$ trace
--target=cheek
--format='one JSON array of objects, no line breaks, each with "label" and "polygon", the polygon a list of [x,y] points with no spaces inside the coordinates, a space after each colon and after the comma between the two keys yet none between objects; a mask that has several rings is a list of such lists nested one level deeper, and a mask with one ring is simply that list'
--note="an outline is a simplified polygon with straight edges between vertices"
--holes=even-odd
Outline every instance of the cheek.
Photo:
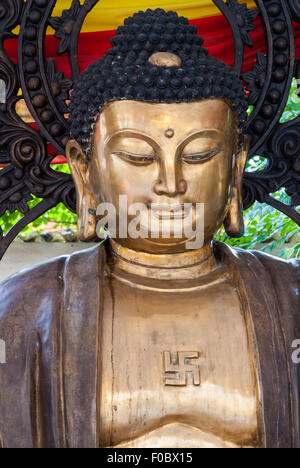
[{"label": "cheek", "polygon": [[195,165],[187,168],[185,175],[188,185],[187,197],[189,202],[200,203],[204,203],[204,213],[206,230],[213,233],[218,226],[223,222],[226,207],[229,199],[232,176],[232,157],[224,155],[218,155],[218,157],[208,162],[201,165]]},{"label": "cheek", "polygon": [[110,195],[111,199],[117,201],[118,195],[127,195],[129,204],[137,202],[142,202],[147,201],[151,196],[153,184],[158,177],[158,169],[157,164],[152,164],[148,166],[136,166],[125,162],[119,158],[109,155],[106,159],[106,165],[107,169],[105,178],[106,192]]},{"label": "cheek", "polygon": [[184,177],[187,183],[188,189],[187,193],[189,198],[193,198],[195,202],[204,203],[208,201],[213,206],[213,202],[217,202],[217,205],[220,205],[221,200],[228,197],[232,176],[232,157],[227,157],[229,156],[221,154],[209,162],[197,165],[185,166],[184,169]]},{"label": "cheek", "polygon": [[89,181],[91,186],[91,190],[95,193],[99,201],[103,201],[103,197],[106,196],[106,189],[105,180],[102,176],[105,172],[105,168],[100,158],[95,157],[95,154],[94,156],[90,166],[89,177]]}]

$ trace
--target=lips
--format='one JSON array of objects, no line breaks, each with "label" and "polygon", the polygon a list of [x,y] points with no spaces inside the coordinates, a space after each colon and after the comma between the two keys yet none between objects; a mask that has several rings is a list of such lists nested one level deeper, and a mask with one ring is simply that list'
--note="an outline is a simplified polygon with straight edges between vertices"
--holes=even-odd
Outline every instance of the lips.
[{"label": "lips", "polygon": [[151,211],[153,213],[154,217],[160,220],[174,220],[183,219],[187,218],[190,213],[192,206],[176,205],[160,204],[162,205],[154,204],[153,204],[148,207]]}]

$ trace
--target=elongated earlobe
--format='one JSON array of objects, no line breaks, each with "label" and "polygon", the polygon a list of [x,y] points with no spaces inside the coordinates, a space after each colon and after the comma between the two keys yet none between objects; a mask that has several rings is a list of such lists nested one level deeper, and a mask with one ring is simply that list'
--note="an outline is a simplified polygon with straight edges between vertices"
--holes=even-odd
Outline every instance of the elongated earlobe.
[{"label": "elongated earlobe", "polygon": [[229,237],[236,238],[241,237],[244,233],[243,204],[242,195],[243,177],[248,155],[249,149],[249,141],[247,137],[245,137],[244,142],[241,149],[235,158],[235,163],[233,171],[233,179],[231,191],[230,200],[227,212],[224,222],[225,231]]},{"label": "elongated earlobe", "polygon": [[233,187],[232,189],[230,202],[229,205],[226,217],[224,221],[224,227],[226,232],[228,236],[233,238],[237,238],[241,237],[244,233],[244,226],[243,211],[238,192],[237,188]]},{"label": "elongated earlobe", "polygon": [[85,242],[90,242],[95,240],[97,236],[96,231],[97,223],[96,210],[96,206],[94,206],[91,198],[85,195],[83,195],[82,199],[79,201],[77,210],[78,214],[78,229],[79,237],[80,241]]},{"label": "elongated earlobe", "polygon": [[78,226],[79,239],[84,242],[92,241],[96,239],[96,233],[97,219],[96,214],[97,206],[97,202],[93,193],[89,190],[88,175],[89,161],[78,143],[74,140],[70,140],[67,145],[66,150],[66,154],[76,188],[77,204]]}]

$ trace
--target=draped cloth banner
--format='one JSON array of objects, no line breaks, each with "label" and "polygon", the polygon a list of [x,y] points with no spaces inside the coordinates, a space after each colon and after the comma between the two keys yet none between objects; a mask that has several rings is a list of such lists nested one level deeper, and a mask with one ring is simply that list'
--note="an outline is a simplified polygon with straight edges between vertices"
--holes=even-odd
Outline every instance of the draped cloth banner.
[{"label": "draped cloth banner", "polygon": [[[231,66],[234,62],[234,43],[231,29],[226,19],[211,0],[186,1],[166,0],[161,1],[155,0],[114,0],[99,0],[98,4],[94,7],[85,20],[79,40],[78,56],[80,71],[84,71],[90,64],[102,57],[110,47],[110,40],[115,34],[115,29],[124,22],[125,18],[140,10],[159,8],[176,11],[180,15],[188,17],[191,24],[198,26],[198,34],[205,39],[204,46],[210,54]],[[250,70],[255,62],[257,52],[265,53],[265,37],[260,17],[254,22],[255,28],[250,34],[253,44],[253,48],[246,47],[244,60],[243,71]],[[57,65],[57,69],[63,71],[66,77],[71,75],[67,54],[58,56],[56,51],[60,41],[54,37],[54,30],[48,26],[45,46],[46,58],[54,57]],[[10,57],[17,62],[17,39],[10,39],[5,42],[5,47]],[[60,16],[64,10],[71,8],[72,0],[58,0],[52,16]],[[296,57],[300,58],[300,34],[299,25],[295,24]],[[247,3],[248,8],[255,8],[257,4],[253,1],[238,0],[242,4]]]},{"label": "draped cloth banner", "polygon": [[[227,21],[215,5],[212,0],[202,0],[186,2],[173,0],[160,2],[156,0],[127,0],[125,7],[122,0],[100,0],[88,15],[84,23],[79,41],[78,56],[80,71],[84,71],[89,64],[102,57],[110,46],[110,40],[115,34],[115,29],[124,22],[124,19],[139,10],[161,7],[167,10],[175,10],[179,15],[183,15],[189,18],[190,23],[198,27],[198,32],[205,40],[204,45],[212,55],[231,66],[234,61],[234,47],[231,29]],[[265,52],[264,32],[259,18],[255,23],[255,30],[250,33],[254,45],[253,49],[246,48],[244,66],[244,71],[250,69],[255,61],[256,51]],[[47,32],[46,45],[46,58],[53,57],[57,63],[57,69],[62,70],[66,76],[70,76],[70,70],[67,55],[57,56],[57,48],[60,42],[54,36],[54,30],[49,26]],[[72,0],[58,0],[52,16],[61,15],[64,9],[69,9],[72,4]],[[6,47],[11,57],[17,62],[17,40],[11,40],[6,43]],[[300,55],[300,31],[296,31],[296,38]],[[247,2],[249,8],[255,7],[255,2],[251,0]]]},{"label": "draped cloth banner", "polygon": [[[83,27],[82,32],[92,32],[114,30],[129,16],[140,10],[152,9],[159,8],[176,11],[181,16],[185,16],[192,20],[197,19],[220,15],[220,11],[215,5],[212,0],[187,1],[183,0],[161,0],[99,0],[98,4],[96,5],[87,17]],[[73,0],[58,0],[56,7],[53,12],[53,16],[61,16],[63,9],[69,9]],[[256,5],[254,1],[239,0],[239,3],[247,4],[248,8],[254,8]],[[79,1],[83,4],[83,0]]]},{"label": "draped cloth banner", "polygon": [[[78,55],[80,71],[84,71],[87,66],[103,56],[110,46],[110,40],[115,34],[115,29],[124,22],[125,18],[137,11],[149,8],[163,8],[167,10],[174,10],[179,14],[189,18],[190,23],[198,27],[198,34],[205,39],[204,47],[208,49],[210,54],[232,66],[234,61],[234,47],[231,29],[226,19],[211,0],[186,1],[166,0],[161,1],[156,0],[110,0],[100,0],[88,15],[84,23],[80,37]],[[253,66],[257,52],[265,52],[265,38],[260,18],[255,21],[255,29],[250,33],[253,44],[253,49],[246,47],[243,71],[247,71]],[[46,58],[53,57],[57,63],[57,69],[62,70],[66,76],[70,76],[70,70],[67,55],[58,56],[56,51],[60,41],[54,37],[54,30],[49,26],[47,31],[46,44]],[[63,11],[71,8],[72,0],[58,0],[52,16],[60,16]],[[6,40],[6,48],[10,56],[17,62],[17,40]],[[297,54],[297,59],[300,55],[300,33],[299,26],[295,24],[295,35]],[[257,5],[252,1],[238,0],[242,4],[247,3],[248,8],[253,8]]]}]

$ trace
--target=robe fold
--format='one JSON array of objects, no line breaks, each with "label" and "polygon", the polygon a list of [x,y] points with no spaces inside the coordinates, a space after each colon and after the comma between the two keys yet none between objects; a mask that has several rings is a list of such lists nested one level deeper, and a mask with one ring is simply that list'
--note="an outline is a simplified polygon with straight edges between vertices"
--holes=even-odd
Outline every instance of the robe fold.
[{"label": "robe fold", "polygon": [[[6,448],[98,448],[100,413],[99,407],[100,369],[99,348],[104,277],[106,269],[106,253],[103,245],[85,251],[56,259],[11,277],[0,286],[0,339],[6,343],[6,364],[0,364],[0,446]],[[296,260],[287,262],[261,253],[233,249],[221,243],[214,243],[215,258],[227,266],[245,312],[248,333],[254,350],[260,401],[259,431],[263,446],[270,448],[300,448],[300,365],[293,361],[293,342],[300,339],[300,262]]]}]

